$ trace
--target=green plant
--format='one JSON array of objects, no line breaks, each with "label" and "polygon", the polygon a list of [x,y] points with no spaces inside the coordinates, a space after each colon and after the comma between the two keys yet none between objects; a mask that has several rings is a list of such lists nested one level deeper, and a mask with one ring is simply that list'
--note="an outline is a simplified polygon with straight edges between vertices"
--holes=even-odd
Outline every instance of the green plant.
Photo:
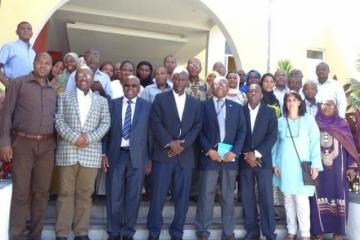
[{"label": "green plant", "polygon": [[358,79],[351,78],[350,81],[351,86],[350,89],[351,93],[349,94],[347,98],[349,106],[350,106],[354,108],[359,108],[360,106],[360,81],[356,80]]},{"label": "green plant", "polygon": [[277,64],[279,69],[286,71],[287,73],[291,73],[290,72],[293,68],[292,64],[291,64],[290,60],[286,59],[282,60],[279,60]]},{"label": "green plant", "polygon": [[283,60],[278,61],[277,65],[279,69],[283,70],[283,71],[287,72],[288,75],[293,68],[292,64],[291,64],[290,60],[286,59],[285,59]]}]

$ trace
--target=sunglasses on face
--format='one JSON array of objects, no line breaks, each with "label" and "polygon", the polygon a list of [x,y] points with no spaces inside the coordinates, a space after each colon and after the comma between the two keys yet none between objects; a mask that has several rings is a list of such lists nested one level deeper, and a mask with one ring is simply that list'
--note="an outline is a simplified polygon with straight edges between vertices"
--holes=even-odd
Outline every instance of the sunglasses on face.
[{"label": "sunglasses on face", "polygon": [[124,84],[124,87],[129,88],[136,88],[139,86],[136,84]]}]

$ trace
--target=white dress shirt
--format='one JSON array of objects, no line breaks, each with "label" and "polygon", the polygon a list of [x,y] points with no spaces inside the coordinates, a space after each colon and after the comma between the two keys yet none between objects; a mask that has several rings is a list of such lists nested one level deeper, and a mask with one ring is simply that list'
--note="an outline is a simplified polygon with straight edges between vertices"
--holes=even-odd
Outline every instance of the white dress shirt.
[{"label": "white dress shirt", "polygon": [[[250,117],[251,127],[251,131],[253,134],[253,131],[257,115],[259,110],[260,104],[260,103],[253,109],[250,105],[249,103],[248,106]],[[262,156],[256,149],[255,151],[254,149],[255,155],[257,158],[261,158]]]},{"label": "white dress shirt", "polygon": [[337,102],[337,107],[339,112],[339,116],[345,119],[345,115],[347,106],[347,101],[345,93],[342,86],[341,85],[338,81],[332,79],[328,79],[322,84],[321,85],[318,81],[314,81],[317,86],[318,92],[316,96],[316,100],[321,103],[322,102],[330,98],[335,98]]},{"label": "white dress shirt", "polygon": [[305,104],[306,108],[306,112],[314,117],[315,117],[318,111],[318,103],[316,100],[315,103],[312,103],[310,102],[306,99],[304,99]]},{"label": "white dress shirt", "polygon": [[274,94],[278,100],[279,101],[281,113],[283,113],[283,109],[284,99],[285,94],[288,92],[288,88],[285,88],[281,90],[279,89],[275,86],[273,90]]},{"label": "white dress shirt", "polygon": [[81,90],[78,88],[76,88],[77,93],[77,97],[79,109],[79,113],[80,117],[81,126],[84,127],[88,114],[90,110],[92,100],[91,96],[92,94],[91,89],[85,96],[85,93]]},{"label": "white dress shirt", "polygon": [[[128,106],[128,99],[124,96],[123,100],[122,109],[122,127],[124,126],[125,120],[126,110]],[[136,103],[137,97],[136,97],[131,100],[132,101],[131,106],[131,123],[133,123],[133,118],[134,116]],[[126,140],[123,138],[122,137],[121,143],[121,147],[129,147],[130,145],[130,138]]]},{"label": "white dress shirt", "polygon": [[112,99],[114,99],[122,97],[124,95],[123,88],[120,82],[120,80],[112,80],[110,84],[111,85],[112,93]]},{"label": "white dress shirt", "polygon": [[181,95],[177,94],[174,90],[173,93],[175,99],[177,110],[180,120],[181,122],[182,120],[183,113],[184,111],[186,98],[186,94],[184,93]]}]

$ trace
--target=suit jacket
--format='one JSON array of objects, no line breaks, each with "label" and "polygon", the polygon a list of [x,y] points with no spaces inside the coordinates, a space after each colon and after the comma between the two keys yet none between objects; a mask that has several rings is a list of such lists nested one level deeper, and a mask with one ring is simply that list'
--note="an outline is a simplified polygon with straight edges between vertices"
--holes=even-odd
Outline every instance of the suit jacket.
[{"label": "suit jacket", "polygon": [[[101,144],[101,140],[108,130],[110,126],[110,117],[107,99],[93,93],[91,96],[92,99],[90,108],[84,127],[81,126],[79,111],[79,106],[76,91],[66,92],[59,96],[57,113],[55,117],[55,126],[58,133],[58,142],[56,154],[56,166],[68,166],[73,165],[79,162],[80,165],[87,167],[99,168],[101,165],[101,157],[102,153]],[[79,148],[74,145],[81,133],[87,133],[89,146],[83,148]]]},{"label": "suit jacket", "polygon": [[[151,122],[151,126],[154,137],[154,141],[153,160],[163,162],[176,162],[185,168],[194,168],[194,152],[193,145],[201,129],[201,124],[202,120],[201,115],[201,102],[186,94],[186,98],[183,116],[181,122],[178,114],[174,94],[173,96],[173,91],[168,91],[157,95],[152,105]],[[172,158],[168,158],[166,146],[172,141],[178,139],[186,141],[181,145],[185,148],[181,155],[176,156]]]},{"label": "suit jacket", "polygon": [[221,163],[212,161],[207,155],[207,152],[215,147],[220,141],[220,135],[214,100],[211,98],[202,103],[203,117],[203,122],[202,129],[199,136],[199,140],[202,151],[200,161],[200,169],[203,170],[217,169],[221,166],[228,169],[238,169],[238,158],[241,154],[246,133],[246,125],[242,107],[241,105],[233,101],[226,99],[225,102],[226,113],[225,120],[225,136],[223,142],[229,144],[233,145],[232,152],[236,154],[235,162]]},{"label": "suit jacket", "polygon": [[[255,124],[253,130],[253,134],[251,131],[251,125],[250,114],[249,109],[247,104],[243,108],[246,121],[247,133],[244,145],[243,152],[248,152],[257,150],[262,156],[262,168],[272,168],[272,158],[271,151],[273,146],[277,140],[278,134],[278,130],[277,119],[275,115],[275,111],[263,103],[260,104],[257,116],[255,120]],[[244,168],[251,167],[247,163],[243,158],[240,161],[240,168]]]},{"label": "suit jacket", "polygon": [[[149,121],[151,109],[151,104],[143,99],[138,97],[136,101],[134,114],[131,125],[130,142],[130,153],[132,166],[135,168],[145,168],[149,160],[150,130],[150,125]],[[120,149],[122,137],[122,115],[123,101],[124,97],[114,99],[109,102],[109,106],[111,118],[111,126],[109,131],[103,140],[103,154],[106,154],[109,159],[110,166],[120,160]]]}]

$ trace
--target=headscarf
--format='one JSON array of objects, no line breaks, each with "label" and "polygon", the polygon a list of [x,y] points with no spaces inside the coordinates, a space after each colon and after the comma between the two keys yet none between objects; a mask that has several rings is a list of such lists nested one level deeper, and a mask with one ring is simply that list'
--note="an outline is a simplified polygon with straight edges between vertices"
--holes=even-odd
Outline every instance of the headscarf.
[{"label": "headscarf", "polygon": [[[360,167],[359,160],[352,133],[351,134],[350,128],[346,120],[340,117],[337,112],[335,113],[331,116],[326,116],[321,112],[323,111],[319,110],[315,118],[320,130],[328,133],[338,140],[347,151],[354,159]],[[329,100],[333,100],[331,99],[326,99]]]},{"label": "headscarf", "polygon": [[70,56],[75,60],[76,64],[79,58],[79,56],[74,52],[70,52],[66,54],[65,55],[63,59],[64,63],[67,56]]},{"label": "headscarf", "polygon": [[260,80],[261,76],[260,72],[259,72],[256,70],[251,70],[247,73],[246,77],[246,81],[244,85],[242,86],[240,90],[242,91],[240,92],[246,93],[248,92],[249,80],[251,73],[255,73]]},{"label": "headscarf", "polygon": [[136,70],[140,68],[143,65],[145,65],[149,67],[150,69],[150,74],[146,80],[145,81],[141,80],[139,76],[140,75],[136,73],[138,78],[140,79],[140,80],[140,84],[144,87],[145,87],[154,83],[153,80],[152,74],[153,70],[153,67],[151,63],[147,61],[142,61],[140,62],[139,62],[136,68]]}]

